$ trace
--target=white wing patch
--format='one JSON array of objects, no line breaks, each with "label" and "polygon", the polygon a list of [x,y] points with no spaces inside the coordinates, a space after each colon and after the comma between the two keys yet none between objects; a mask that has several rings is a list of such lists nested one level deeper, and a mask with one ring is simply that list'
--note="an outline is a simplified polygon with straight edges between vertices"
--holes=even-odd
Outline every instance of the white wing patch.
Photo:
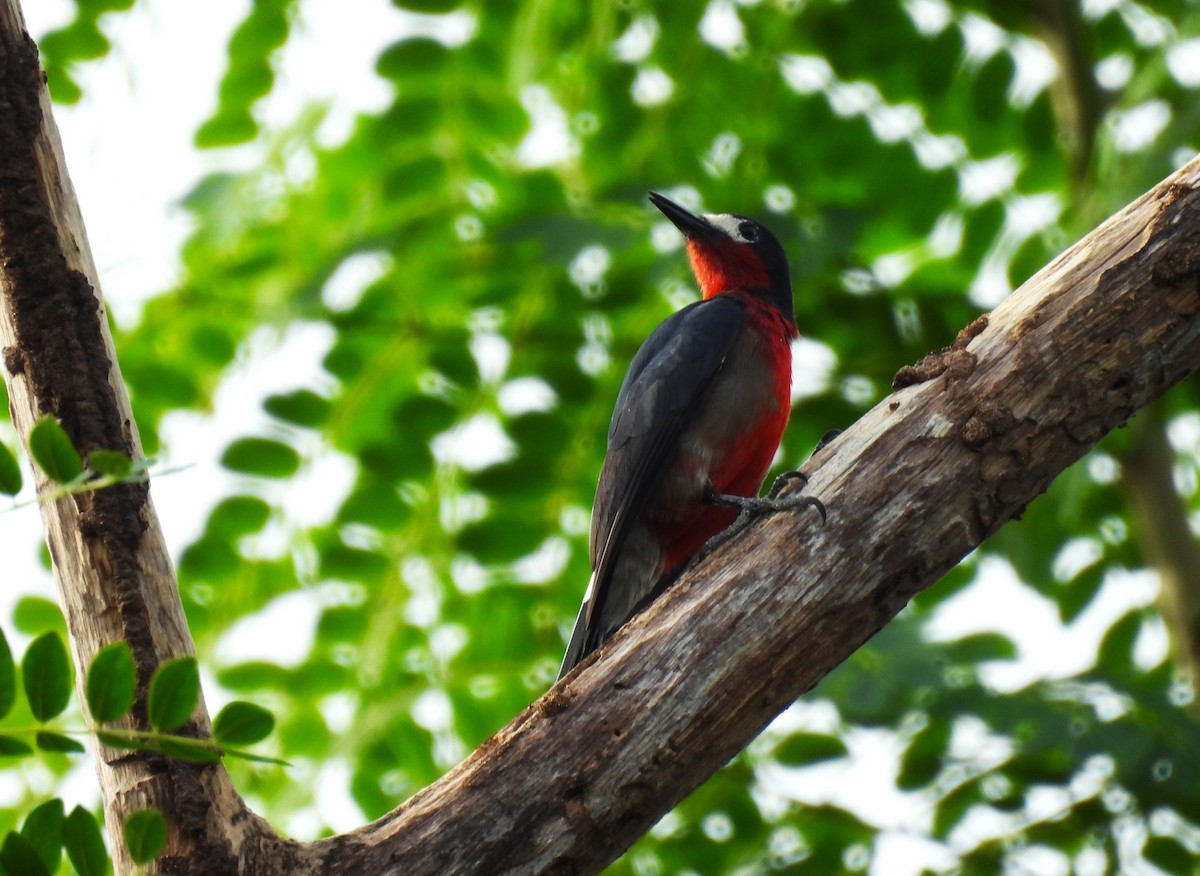
[{"label": "white wing patch", "polygon": [[596,575],[594,571],[593,572],[589,579],[583,599],[583,604],[586,606],[593,598],[596,580]]}]

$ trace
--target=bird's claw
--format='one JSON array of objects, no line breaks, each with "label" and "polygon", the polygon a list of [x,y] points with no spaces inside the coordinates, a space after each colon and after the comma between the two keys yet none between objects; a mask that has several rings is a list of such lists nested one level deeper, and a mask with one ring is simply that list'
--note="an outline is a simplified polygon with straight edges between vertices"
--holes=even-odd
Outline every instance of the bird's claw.
[{"label": "bird's claw", "polygon": [[796,470],[792,470],[780,474],[774,481],[767,495],[767,499],[775,499],[786,486],[794,480],[799,480],[801,489],[807,484],[809,479],[807,475],[800,471]]},{"label": "bird's claw", "polygon": [[812,455],[814,455],[836,439],[841,434],[843,430],[835,428],[829,430],[822,435],[813,451]]}]

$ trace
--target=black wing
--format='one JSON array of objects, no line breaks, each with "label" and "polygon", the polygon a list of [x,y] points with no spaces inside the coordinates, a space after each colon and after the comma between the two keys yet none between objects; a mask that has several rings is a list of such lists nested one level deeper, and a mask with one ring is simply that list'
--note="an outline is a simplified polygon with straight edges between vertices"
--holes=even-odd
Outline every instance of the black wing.
[{"label": "black wing", "polygon": [[[600,474],[592,516],[590,559],[594,572],[589,597],[581,608],[559,678],[598,645],[594,635],[612,584],[612,575],[629,527],[657,484],[669,455],[675,448],[731,348],[743,320],[743,306],[728,297],[717,297],[691,304],[669,317],[647,338],[631,362],[619,393],[609,431],[607,454]],[[635,603],[650,595],[651,581],[645,594],[638,594]]]}]

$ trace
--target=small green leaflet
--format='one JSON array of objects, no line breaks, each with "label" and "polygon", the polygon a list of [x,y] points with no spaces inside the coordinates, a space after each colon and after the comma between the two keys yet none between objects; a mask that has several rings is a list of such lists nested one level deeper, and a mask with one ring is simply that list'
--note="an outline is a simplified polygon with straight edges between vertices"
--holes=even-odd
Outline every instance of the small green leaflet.
[{"label": "small green leaflet", "polygon": [[71,681],[70,665],[66,650],[57,632],[46,632],[34,640],[27,649],[22,664],[22,675],[26,695],[34,718],[40,722],[51,720],[65,709],[69,701]]},{"label": "small green leaflet", "polygon": [[125,478],[133,471],[133,463],[127,455],[118,451],[106,450],[94,450],[89,455],[89,465],[91,469],[100,474],[118,478]]},{"label": "small green leaflet", "polygon": [[54,798],[37,806],[26,816],[20,832],[36,852],[48,871],[52,873],[57,870],[61,861],[63,844],[64,804],[60,799]]},{"label": "small green leaflet", "polygon": [[94,720],[103,723],[115,721],[125,715],[133,705],[135,694],[136,679],[134,659],[128,643],[124,641],[118,641],[107,646],[97,653],[88,670],[86,686],[86,697],[89,709]]},{"label": "small green leaflet", "polygon": [[41,469],[53,480],[61,484],[69,483],[79,477],[83,470],[83,465],[79,453],[58,420],[51,416],[44,416],[37,421],[29,435],[29,446],[30,454]]},{"label": "small green leaflet", "polygon": [[62,831],[68,858],[79,876],[107,876],[111,869],[108,856],[99,827],[92,814],[80,806],[76,806],[65,820]]},{"label": "small green leaflet", "polygon": [[50,876],[50,871],[42,860],[36,849],[25,837],[18,833],[10,831],[5,837],[0,847],[0,863],[7,874],[21,874],[21,876]]},{"label": "small green leaflet", "polygon": [[33,751],[32,747],[18,738],[6,735],[0,734],[0,757],[17,757],[30,755]]},{"label": "small green leaflet", "polygon": [[295,474],[301,464],[301,458],[295,449],[279,441],[265,438],[249,437],[236,440],[227,447],[221,458],[221,466],[236,472],[271,478],[288,478]]},{"label": "small green leaflet", "polygon": [[255,704],[242,701],[233,701],[223,707],[214,720],[213,729],[213,736],[220,745],[240,746],[254,744],[267,737],[274,727],[275,719],[271,712]]},{"label": "small green leaflet", "polygon": [[65,753],[85,753],[86,749],[78,740],[62,734],[46,731],[37,731],[35,738],[37,747],[43,751]]},{"label": "small green leaflet", "polygon": [[0,444],[0,494],[12,496],[17,494],[21,488],[23,480],[18,460],[5,444]]},{"label": "small green leaflet", "polygon": [[7,716],[15,704],[16,690],[16,668],[10,648],[2,630],[0,630],[0,718]]},{"label": "small green leaflet", "polygon": [[196,660],[190,656],[165,662],[156,671],[151,682],[148,703],[149,718],[152,726],[160,732],[173,730],[187,722],[195,708],[199,697],[199,678]]},{"label": "small green leaflet", "polygon": [[132,858],[136,864],[143,865],[152,861],[160,855],[165,847],[167,835],[166,821],[158,809],[142,809],[132,813],[126,818],[123,828],[124,840]]}]

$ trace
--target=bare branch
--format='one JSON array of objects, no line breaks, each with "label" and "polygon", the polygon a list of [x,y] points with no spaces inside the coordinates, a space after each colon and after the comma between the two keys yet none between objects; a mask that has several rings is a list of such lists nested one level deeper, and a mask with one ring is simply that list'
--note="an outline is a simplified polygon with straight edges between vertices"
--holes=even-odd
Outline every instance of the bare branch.
[{"label": "bare branch", "polygon": [[1008,521],[1102,437],[1200,366],[1200,167],[1198,158],[1115,216],[1046,267],[954,345],[906,373],[907,386],[883,401],[808,463],[809,489],[830,509],[827,526],[805,512],[768,518],[715,552],[588,661],[477,750],[467,761],[385,818],[357,832],[313,845],[315,864],[394,874],[596,873],[754,738],[771,719],[874,634],[908,602]]}]

